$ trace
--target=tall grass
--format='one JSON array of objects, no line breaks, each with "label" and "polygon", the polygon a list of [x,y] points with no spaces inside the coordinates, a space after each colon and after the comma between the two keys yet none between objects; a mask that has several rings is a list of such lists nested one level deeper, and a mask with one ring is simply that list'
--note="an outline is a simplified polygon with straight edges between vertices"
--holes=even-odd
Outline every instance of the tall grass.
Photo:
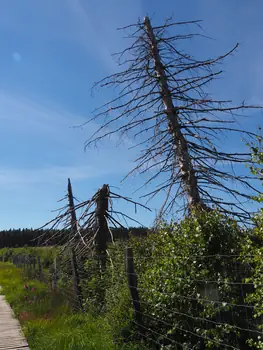
[{"label": "tall grass", "polygon": [[114,345],[112,340],[110,331],[105,323],[102,319],[95,319],[89,315],[66,315],[62,316],[58,316],[52,319],[44,320],[44,319],[28,322],[25,329],[25,334],[32,349],[42,350],[43,349],[67,349],[71,350],[94,349],[94,350],[101,349],[114,349]]},{"label": "tall grass", "polygon": [[110,326],[105,319],[85,314],[73,314],[70,307],[63,298],[63,295],[49,291],[48,286],[36,280],[28,280],[23,276],[23,272],[10,263],[0,263],[0,277],[1,293],[5,295],[6,299],[10,304],[21,323],[24,332],[27,338],[31,350],[65,349],[72,350],[103,349],[107,350],[116,349],[113,340]]}]

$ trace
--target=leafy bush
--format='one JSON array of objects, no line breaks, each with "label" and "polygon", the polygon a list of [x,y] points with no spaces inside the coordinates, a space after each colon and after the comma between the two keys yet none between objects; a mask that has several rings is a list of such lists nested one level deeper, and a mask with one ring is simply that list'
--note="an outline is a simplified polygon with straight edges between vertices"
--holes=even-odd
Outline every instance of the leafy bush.
[{"label": "leafy bush", "polygon": [[263,349],[263,340],[262,336],[263,328],[263,324],[262,320],[263,314],[263,213],[260,213],[255,217],[256,225],[254,228],[248,231],[242,247],[241,258],[244,264],[248,266],[250,270],[250,274],[247,275],[245,282],[250,285],[251,291],[246,297],[245,303],[253,310],[253,322],[251,322],[258,332],[256,341],[252,336],[249,343],[249,344],[254,347],[258,349]]},{"label": "leafy bush", "polygon": [[[255,330],[256,334],[256,340],[254,337],[250,337],[249,344],[252,347],[258,349],[263,349],[263,340],[262,336],[263,326],[262,318],[263,314],[263,238],[263,210],[261,207],[258,212],[254,217],[254,224],[252,228],[246,231],[245,238],[242,245],[241,258],[242,262],[249,268],[249,274],[247,274],[245,281],[250,287],[250,292],[246,297],[245,301],[252,311],[253,317],[253,321],[251,321],[252,326]],[[255,139],[246,145],[250,148],[251,157],[251,161],[248,166],[249,166],[251,174],[256,176],[263,186],[263,143],[262,128],[259,126],[259,132]],[[255,202],[261,204],[263,201],[263,194],[259,192],[258,196],[253,197]]]},{"label": "leafy bush", "polygon": [[179,224],[162,225],[158,232],[150,234],[145,240],[133,241],[136,254],[136,268],[139,273],[139,290],[141,298],[144,316],[144,321],[147,326],[148,334],[154,341],[170,344],[171,349],[182,348],[182,344],[187,348],[198,349],[203,346],[212,349],[223,349],[225,344],[240,348],[252,334],[240,333],[239,328],[248,329],[252,314],[245,308],[234,305],[244,305],[246,294],[250,292],[242,282],[247,273],[246,266],[241,264],[238,258],[243,240],[244,234],[234,221],[223,216],[216,211],[196,213],[191,217],[185,219]]},{"label": "leafy bush", "polygon": [[[235,221],[222,215],[215,210],[210,212],[197,211],[179,223],[162,224],[156,232],[149,233],[147,237],[134,237],[125,242],[118,242],[108,246],[107,270],[101,273],[95,258],[83,260],[79,265],[84,304],[86,314],[76,319],[69,309],[64,310],[65,318],[53,313],[49,314],[47,310],[62,310],[62,305],[56,305],[56,301],[63,300],[62,296],[51,294],[43,284],[37,286],[35,282],[28,282],[29,291],[27,301],[33,298],[31,287],[37,289],[40,295],[37,316],[42,320],[26,322],[27,332],[38,350],[45,342],[52,347],[63,348],[67,343],[63,342],[63,333],[72,348],[81,349],[80,339],[92,349],[93,339],[89,344],[82,332],[82,321],[88,318],[92,326],[101,319],[104,343],[96,343],[97,334],[94,330],[94,344],[118,348],[127,349],[152,349],[158,344],[164,349],[200,348],[211,349],[244,348],[249,344],[250,348],[263,349],[263,346],[257,332],[262,331],[263,297],[262,287],[263,275],[262,248],[263,244],[263,216],[257,216],[257,227],[252,230],[242,230]],[[128,245],[133,247],[134,257],[143,317],[142,328],[138,327],[134,321],[134,314],[124,266],[124,248]],[[59,288],[69,295],[72,284],[70,259],[65,255],[60,267]],[[15,289],[17,269],[12,276],[13,282],[7,282],[6,292],[10,302],[16,304],[19,310],[23,305],[24,287]],[[72,335],[72,344],[69,339],[71,322],[80,322],[79,331]],[[26,311],[36,312],[37,303],[26,305]],[[54,252],[45,253],[48,261],[52,261]],[[50,344],[45,339],[49,332],[52,334]],[[58,325],[65,324],[62,331],[54,328]],[[46,316],[50,322],[45,322]]]}]

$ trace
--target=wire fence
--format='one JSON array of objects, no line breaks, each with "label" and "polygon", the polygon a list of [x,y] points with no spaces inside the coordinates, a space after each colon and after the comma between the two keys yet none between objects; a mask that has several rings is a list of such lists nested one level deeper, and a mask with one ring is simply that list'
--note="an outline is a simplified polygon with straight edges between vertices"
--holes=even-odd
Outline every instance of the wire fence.
[{"label": "wire fence", "polygon": [[[61,296],[64,302],[71,306],[74,312],[91,312],[103,315],[113,311],[115,322],[123,342],[135,341],[146,349],[253,349],[253,342],[259,342],[263,335],[262,328],[262,317],[255,319],[255,309],[259,312],[263,309],[248,301],[247,297],[249,288],[255,288],[252,282],[213,279],[197,279],[190,276],[169,276],[174,279],[171,285],[160,284],[160,279],[156,274],[156,280],[147,278],[147,264],[151,263],[151,270],[157,270],[158,264],[148,258],[137,255],[135,250],[130,247],[123,248],[123,243],[121,247],[116,248],[116,255],[108,255],[106,271],[99,271],[98,256],[85,253],[77,258],[77,265],[79,281],[79,289],[74,288],[76,280],[70,252],[66,251],[58,252],[54,259],[46,260],[38,256],[26,255],[6,256],[3,260],[11,260],[16,266],[24,271],[24,275],[48,284],[51,292]],[[222,260],[237,258],[236,256],[216,256]],[[210,256],[202,256],[199,260],[215,258]],[[179,258],[175,256],[171,259],[175,261]],[[184,283],[184,288],[180,288],[180,283]]]},{"label": "wire fence", "polygon": [[[263,325],[261,295],[263,280],[253,280],[253,261],[255,257],[251,254],[241,254],[226,244],[219,254],[210,254],[201,249],[196,255],[195,249],[185,252],[175,245],[173,249],[163,250],[161,245],[156,251],[155,242],[149,243],[146,237],[140,237],[136,240],[112,240],[109,222],[122,225],[113,215],[112,202],[113,198],[124,199],[126,198],[110,192],[108,185],[104,185],[90,200],[74,205],[71,185],[69,180],[68,192],[69,206],[65,206],[56,218],[50,221],[52,232],[52,238],[58,239],[56,247],[45,247],[50,237],[43,236],[44,247],[38,249],[39,237],[35,247],[27,253],[11,251],[2,256],[2,261],[10,261],[23,271],[25,278],[36,279],[48,286],[50,293],[76,313],[90,313],[107,318],[116,341],[116,347],[122,349],[123,344],[131,343],[136,345],[135,349],[242,349],[262,349]],[[54,231],[55,226],[61,224],[61,219],[71,231]],[[258,291],[257,298],[251,298],[256,289]],[[76,208],[83,210],[79,216]],[[158,241],[158,231],[155,236]],[[129,199],[132,204],[137,204]]]}]

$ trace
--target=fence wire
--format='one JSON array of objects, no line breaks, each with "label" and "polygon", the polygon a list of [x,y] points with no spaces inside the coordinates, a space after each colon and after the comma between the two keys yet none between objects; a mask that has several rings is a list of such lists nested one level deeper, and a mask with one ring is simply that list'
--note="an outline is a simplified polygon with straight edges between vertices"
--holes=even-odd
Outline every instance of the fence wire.
[{"label": "fence wire", "polygon": [[[135,343],[142,349],[253,349],[253,342],[258,342],[263,338],[262,325],[262,317],[255,317],[256,312],[262,312],[263,308],[250,301],[246,288],[255,288],[253,281],[240,277],[238,269],[233,271],[234,278],[217,279],[213,276],[198,278],[194,276],[171,276],[174,282],[169,286],[159,283],[160,273],[156,274],[156,281],[147,278],[147,268],[150,258],[142,256],[130,257],[121,248],[115,256],[112,249],[108,256],[106,271],[101,271],[98,256],[87,251],[83,251],[82,255],[77,257],[77,265],[79,290],[76,289],[76,277],[72,268],[72,261],[69,253],[66,249],[56,253],[56,257],[47,259],[42,257],[22,255],[6,256],[5,261],[10,260],[19,268],[23,270],[25,278],[33,278],[49,285],[50,292],[60,296],[72,308],[74,313],[96,313],[101,316],[109,316],[113,309],[116,323],[121,324],[116,335],[116,345],[125,344],[130,342]],[[216,259],[237,259],[237,256],[216,255]],[[215,256],[204,256],[195,258],[202,260],[215,259]],[[151,267],[154,272],[155,262],[151,261]],[[186,291],[179,287],[182,282]],[[134,298],[134,289],[138,295]],[[179,258],[171,257],[171,261]],[[125,329],[127,334],[123,335]]]}]

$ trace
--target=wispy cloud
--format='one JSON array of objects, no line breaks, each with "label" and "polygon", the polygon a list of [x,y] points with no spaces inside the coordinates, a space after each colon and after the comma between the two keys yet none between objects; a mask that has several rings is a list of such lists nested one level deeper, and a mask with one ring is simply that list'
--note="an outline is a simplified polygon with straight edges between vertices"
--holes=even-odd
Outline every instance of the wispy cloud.
[{"label": "wispy cloud", "polygon": [[72,166],[52,166],[44,168],[19,169],[13,168],[0,168],[0,186],[14,186],[29,185],[31,186],[44,184],[61,185],[65,184],[68,177],[75,181],[85,180],[98,177],[104,175],[109,175],[109,173],[114,173],[117,169],[109,169],[105,170],[105,168],[98,169],[91,166],[82,165]]},{"label": "wispy cloud", "polygon": [[96,28],[92,24],[90,15],[87,13],[79,0],[68,0],[67,2],[70,9],[75,22],[76,33],[76,37],[80,44],[84,46],[89,52],[94,52],[100,60],[102,60],[107,67],[111,70],[115,65],[110,53],[107,48],[107,46],[103,44],[104,40],[96,33]]},{"label": "wispy cloud", "polygon": [[[11,126],[13,131],[20,130],[18,132],[33,135],[40,135],[67,144],[71,142],[81,144],[82,141],[82,150],[84,150],[84,143],[94,132],[98,130],[100,125],[96,121],[89,120],[89,116],[85,116],[68,112],[63,108],[50,101],[37,101],[32,99],[10,94],[0,90],[0,120],[5,127]],[[105,141],[108,149],[120,144],[125,147],[129,147],[134,146],[134,142],[126,137],[114,133]],[[97,135],[100,136],[111,131],[111,128],[108,127],[101,130]],[[108,118],[113,118],[116,116],[112,115]]]},{"label": "wispy cloud", "polygon": [[[27,134],[31,133],[32,135],[36,134],[47,135],[45,136],[56,138],[58,141],[61,137],[64,139],[62,131],[70,131],[70,128],[75,125],[81,125],[86,119],[85,117],[71,113],[70,113],[54,104],[50,104],[47,102],[38,102],[33,99],[23,97],[1,91],[0,92],[0,118],[2,125],[8,126],[8,125],[12,126],[12,131],[18,130]],[[91,130],[92,132],[92,125]]]},{"label": "wispy cloud", "polygon": [[[110,175],[122,176],[130,169],[131,164],[127,157],[125,149],[129,144],[122,143],[122,148],[116,149],[116,138],[105,141],[100,149],[91,149],[84,153],[84,141],[98,126],[92,121],[84,130],[71,128],[72,125],[79,125],[85,121],[84,117],[66,112],[56,106],[42,104],[0,92],[0,119],[3,129],[12,131],[9,138],[4,133],[0,140],[0,147],[3,149],[8,147],[10,137],[16,140],[16,143],[12,143],[5,158],[2,158],[2,164],[0,168],[0,186],[10,187],[26,185],[45,184],[63,184],[69,176],[74,180],[94,179],[100,177]],[[118,151],[118,157],[115,156]],[[35,151],[36,147],[39,151]]]},{"label": "wispy cloud", "polygon": [[[89,52],[93,52],[99,60],[103,62],[106,67],[111,71],[116,69],[116,65],[115,61],[112,57],[112,54],[120,50],[123,45],[122,34],[116,35],[116,28],[135,22],[139,15],[143,15],[141,0],[126,1],[114,0],[108,2],[100,1],[93,3],[86,2],[79,0],[67,0],[67,4],[75,21],[76,34],[79,41]],[[101,9],[103,6],[103,12]]]}]

